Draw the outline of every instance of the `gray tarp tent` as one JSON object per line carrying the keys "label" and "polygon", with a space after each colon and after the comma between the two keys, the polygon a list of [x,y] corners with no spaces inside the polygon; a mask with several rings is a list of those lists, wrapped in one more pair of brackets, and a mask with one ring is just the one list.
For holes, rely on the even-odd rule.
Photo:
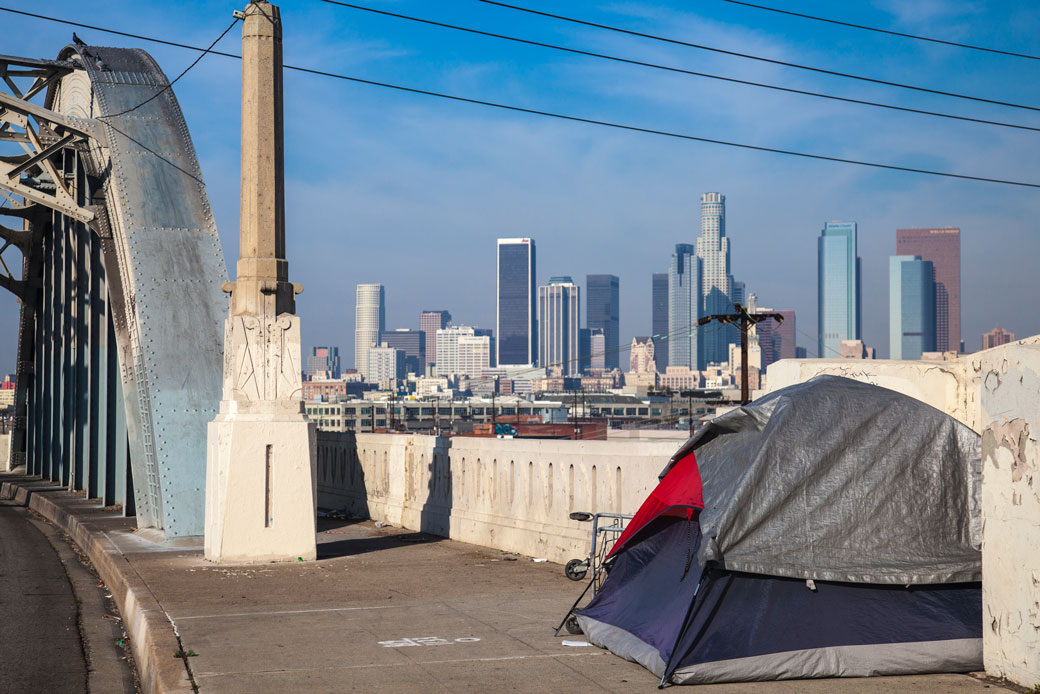
{"label": "gray tarp tent", "polygon": [[[980,438],[971,429],[922,402],[887,389],[834,376],[821,376],[778,391],[714,419],[676,453],[662,475],[684,474],[683,485],[702,485],[703,508],[689,513],[658,513],[627,533],[609,577],[592,603],[577,618],[591,640],[677,683],[967,670],[981,667]],[[644,506],[667,508],[652,496]]]}

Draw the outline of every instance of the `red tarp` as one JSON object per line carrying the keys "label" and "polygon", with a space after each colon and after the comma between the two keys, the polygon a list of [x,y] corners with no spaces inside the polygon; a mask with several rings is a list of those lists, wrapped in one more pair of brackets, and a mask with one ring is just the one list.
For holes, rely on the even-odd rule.
{"label": "red tarp", "polygon": [[664,478],[643,503],[614,545],[608,557],[613,555],[627,542],[652,521],[662,515],[677,515],[688,518],[692,517],[695,509],[704,509],[702,485],[694,454],[692,450],[670,469]]}

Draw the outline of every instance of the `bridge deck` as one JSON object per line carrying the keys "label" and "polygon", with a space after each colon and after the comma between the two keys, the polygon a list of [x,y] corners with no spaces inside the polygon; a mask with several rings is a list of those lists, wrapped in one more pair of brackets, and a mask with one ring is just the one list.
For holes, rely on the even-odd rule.
{"label": "bridge deck", "polygon": [[[33,507],[55,517],[71,511],[62,524],[79,523],[78,540],[102,537],[89,553],[106,552],[113,561],[93,558],[100,569],[120,572],[137,590],[144,610],[157,603],[175,622],[200,692],[244,693],[373,691],[398,692],[516,691],[521,692],[655,692],[657,680],[644,669],[593,647],[567,647],[552,631],[582,586],[564,578],[561,566],[520,557],[508,562],[502,552],[392,528],[376,528],[371,522],[319,521],[319,561],[310,563],[219,566],[206,562],[192,540],[182,539],[174,546],[154,544],[132,531],[133,519],[121,518],[66,492],[39,492]],[[719,685],[697,691],[742,692],[981,692],[993,685],[965,675],[930,676]],[[184,670],[172,656],[172,629],[162,618],[151,622],[156,660],[168,681]]]}

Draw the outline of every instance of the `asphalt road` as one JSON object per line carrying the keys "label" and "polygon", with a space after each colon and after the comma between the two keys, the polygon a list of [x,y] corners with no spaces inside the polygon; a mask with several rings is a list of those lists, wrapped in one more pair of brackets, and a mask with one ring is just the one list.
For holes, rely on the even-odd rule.
{"label": "asphalt road", "polygon": [[[112,610],[103,604],[103,592],[97,585],[97,580],[79,560],[57,531],[31,515],[25,508],[0,499],[0,692],[12,694],[46,692],[76,693],[83,692],[134,692],[132,670],[121,657],[122,649],[117,648],[122,631],[118,622],[102,617]],[[81,609],[84,626],[81,631]]]}

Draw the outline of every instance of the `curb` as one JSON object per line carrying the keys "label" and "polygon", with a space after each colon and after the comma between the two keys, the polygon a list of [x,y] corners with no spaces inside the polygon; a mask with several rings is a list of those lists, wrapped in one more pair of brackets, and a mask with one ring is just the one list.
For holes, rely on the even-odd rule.
{"label": "curb", "polygon": [[75,541],[90,560],[112,594],[123,618],[136,662],[142,689],[148,694],[191,694],[195,691],[189,678],[184,662],[175,655],[181,648],[171,622],[155,596],[141,577],[119,549],[104,532],[96,529],[88,522],[81,521],[44,494],[11,482],[3,482],[0,486],[0,494],[28,507],[56,525]]}

